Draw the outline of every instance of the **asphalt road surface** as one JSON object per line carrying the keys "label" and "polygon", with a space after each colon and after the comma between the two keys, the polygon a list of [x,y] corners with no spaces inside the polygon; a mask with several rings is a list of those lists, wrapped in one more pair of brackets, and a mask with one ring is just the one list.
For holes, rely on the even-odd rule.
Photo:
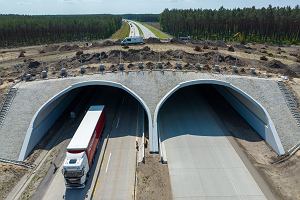
{"label": "asphalt road surface", "polygon": [[221,120],[211,107],[206,98],[199,91],[193,90],[181,91],[175,98],[170,98],[162,109],[159,118],[159,130],[162,142],[165,147],[166,155],[169,169],[172,191],[174,199],[228,199],[232,200],[237,199],[266,199],[262,191],[226,137],[226,131],[222,125]]}

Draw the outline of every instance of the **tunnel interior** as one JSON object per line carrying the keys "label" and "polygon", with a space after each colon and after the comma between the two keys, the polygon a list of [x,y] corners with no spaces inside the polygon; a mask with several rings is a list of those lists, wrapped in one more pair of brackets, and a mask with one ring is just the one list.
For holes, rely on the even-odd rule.
{"label": "tunnel interior", "polygon": [[252,142],[260,141],[267,138],[265,129],[268,124],[267,118],[263,110],[258,106],[252,103],[241,94],[226,86],[213,84],[199,84],[180,88],[169,97],[164,103],[158,113],[158,131],[161,142],[187,134],[201,136],[231,136]]}
{"label": "tunnel interior", "polygon": [[[72,137],[84,116],[85,113],[91,105],[105,105],[106,122],[105,129],[107,131],[112,128],[113,123],[120,123],[116,121],[121,112],[126,113],[126,119],[118,119],[121,120],[127,120],[131,123],[136,123],[129,121],[136,120],[134,116],[139,114],[137,112],[142,113],[145,126],[148,127],[147,123],[148,119],[142,104],[134,97],[126,91],[116,87],[104,85],[87,85],[89,86],[84,86],[73,89],[65,93],[49,104],[43,107],[37,115],[33,123],[33,128],[29,139],[25,154],[23,154],[25,159],[34,149],[49,149],[63,141]],[[132,135],[136,133],[125,130],[121,133],[124,134]],[[71,119],[70,112],[75,113],[75,119]],[[54,137],[56,138],[52,144],[48,144]],[[144,134],[148,134],[147,130]]]}

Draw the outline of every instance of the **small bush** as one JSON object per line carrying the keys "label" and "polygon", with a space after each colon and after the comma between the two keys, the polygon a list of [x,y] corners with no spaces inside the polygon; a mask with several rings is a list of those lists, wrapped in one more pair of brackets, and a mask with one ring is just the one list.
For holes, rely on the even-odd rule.
{"label": "small bush", "polygon": [[228,51],[233,52],[235,51],[233,47],[234,46],[229,46],[228,49]]}
{"label": "small bush", "polygon": [[261,55],[260,60],[267,61],[268,61],[268,58],[266,56],[262,56]]}
{"label": "small bush", "polygon": [[203,47],[203,49],[209,49],[209,46],[205,44]]}
{"label": "small bush", "polygon": [[194,50],[198,52],[202,52],[202,51],[201,47],[197,46],[195,46]]}

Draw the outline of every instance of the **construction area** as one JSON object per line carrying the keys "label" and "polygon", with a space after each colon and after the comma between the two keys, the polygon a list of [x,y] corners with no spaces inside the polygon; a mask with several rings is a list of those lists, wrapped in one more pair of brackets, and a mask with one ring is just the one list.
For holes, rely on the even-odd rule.
{"label": "construction area", "polygon": [[[227,44],[221,41],[193,41],[185,42],[176,39],[164,40],[150,37],[145,40],[146,45],[120,46],[120,40],[112,40],[56,44],[9,49],[0,49],[0,181],[0,199],[53,199],[60,198],[71,199],[80,195],[84,198],[96,199],[102,195],[106,199],[168,199],[218,197],[253,199],[300,199],[299,179],[300,175],[300,103],[300,46],[274,46],[259,44]],[[93,169],[94,176],[89,180],[87,188],[79,192],[71,192],[65,189],[60,167],[63,161],[66,147],[79,124],[88,105],[92,105],[94,101],[108,106],[106,127],[97,156],[99,160]],[[226,190],[215,193],[202,180],[206,180],[212,185],[206,171],[209,166],[216,174],[220,174],[220,185],[223,180],[231,183]],[[120,192],[111,192],[112,188],[106,187],[102,182],[121,188]],[[74,110],[79,113],[75,120],[70,119],[69,114]],[[242,184],[237,181],[238,177],[248,177]],[[121,174],[125,174],[126,185],[120,181]],[[228,154],[231,165],[221,158]],[[234,177],[231,170],[239,171],[239,176]],[[245,188],[250,185],[257,189],[249,191]],[[200,189],[193,188],[194,184],[202,185]],[[114,169],[118,170],[117,174],[110,173]],[[43,132],[38,127],[47,127]],[[219,171],[226,171],[226,177]],[[262,123],[261,127],[254,125]],[[212,172],[211,179],[215,178]]]}

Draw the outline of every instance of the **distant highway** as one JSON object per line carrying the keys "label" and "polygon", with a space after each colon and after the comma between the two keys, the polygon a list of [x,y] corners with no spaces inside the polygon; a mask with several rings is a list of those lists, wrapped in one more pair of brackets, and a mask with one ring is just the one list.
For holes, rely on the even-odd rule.
{"label": "distant highway", "polygon": [[147,39],[151,37],[152,38],[157,38],[153,32],[152,32],[146,27],[140,23],[135,21],[130,20],[126,20],[130,26],[130,33],[129,35],[130,37],[135,36],[140,36],[139,31],[137,27],[139,27],[143,33],[142,37],[145,39]]}
{"label": "distant highway", "polygon": [[178,93],[175,98],[171,98],[167,105],[161,111],[159,129],[163,146],[164,146],[167,159],[173,196],[174,199],[266,199],[262,191],[256,182],[231,144],[225,136],[227,134],[224,126],[222,125],[221,120],[210,106],[205,95],[201,95],[199,91],[195,90],[189,90]]}
{"label": "distant highway", "polygon": [[133,21],[126,20],[130,27],[130,30],[129,37],[133,37],[140,36],[139,30],[138,29],[135,23],[131,22]]}
{"label": "distant highway", "polygon": [[151,38],[149,37],[153,38],[157,38],[155,34],[146,27],[140,23],[135,21],[133,22],[140,28],[143,33],[143,37],[146,39]]}

